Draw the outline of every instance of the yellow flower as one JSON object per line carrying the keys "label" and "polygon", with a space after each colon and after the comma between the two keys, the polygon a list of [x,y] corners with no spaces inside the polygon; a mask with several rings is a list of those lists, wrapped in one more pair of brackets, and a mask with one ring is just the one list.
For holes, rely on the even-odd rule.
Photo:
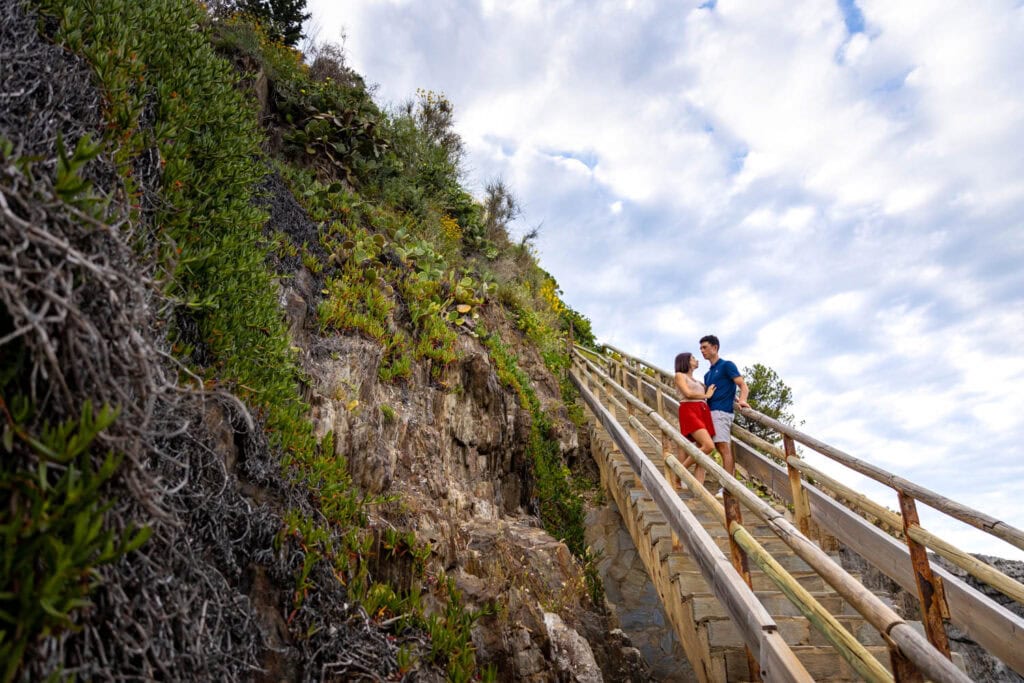
{"label": "yellow flower", "polygon": [[462,237],[462,231],[456,219],[446,215],[441,217],[440,221],[442,232],[446,238],[452,241],[459,241]]}

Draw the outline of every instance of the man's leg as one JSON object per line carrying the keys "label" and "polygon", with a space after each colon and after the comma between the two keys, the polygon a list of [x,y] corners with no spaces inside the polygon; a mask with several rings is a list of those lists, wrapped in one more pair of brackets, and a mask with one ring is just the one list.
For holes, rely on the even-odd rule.
{"label": "man's leg", "polygon": [[732,476],[735,476],[735,465],[732,453],[731,452],[731,444],[728,442],[722,441],[724,442],[716,442],[715,445],[722,457],[724,469]]}
{"label": "man's leg", "polygon": [[731,450],[731,428],[734,418],[734,414],[729,411],[711,411],[712,420],[715,428],[714,445],[721,455],[724,469],[732,476],[735,476],[735,466],[733,456]]}

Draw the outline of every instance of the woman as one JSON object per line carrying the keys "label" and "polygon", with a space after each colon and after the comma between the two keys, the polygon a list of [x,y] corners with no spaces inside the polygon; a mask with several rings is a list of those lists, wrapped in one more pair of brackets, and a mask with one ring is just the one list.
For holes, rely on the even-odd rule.
{"label": "woman", "polygon": [[[679,421],[681,433],[695,443],[705,454],[710,454],[715,448],[712,438],[715,432],[710,412],[706,400],[714,395],[715,388],[714,384],[707,390],[702,383],[693,378],[693,372],[698,366],[698,362],[694,355],[688,352],[677,354],[675,361],[675,384],[682,397],[679,406]],[[695,471],[695,476],[702,484],[705,476],[704,469],[698,466]],[[685,469],[695,463],[694,459],[688,456],[682,464]]]}

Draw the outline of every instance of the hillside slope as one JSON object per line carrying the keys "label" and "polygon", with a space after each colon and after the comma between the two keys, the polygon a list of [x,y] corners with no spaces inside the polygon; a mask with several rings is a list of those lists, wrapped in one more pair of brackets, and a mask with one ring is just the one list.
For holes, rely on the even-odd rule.
{"label": "hillside slope", "polygon": [[432,93],[395,112],[381,111],[336,53],[326,50],[310,65],[241,18],[212,18],[190,0],[0,0],[0,93],[0,410],[4,455],[0,476],[0,525],[7,540],[0,569],[0,657],[3,679],[337,680],[641,680],[642,666],[631,647],[610,633],[599,582],[583,541],[583,488],[568,467],[581,458],[576,407],[564,376],[567,326],[587,336],[587,320],[562,304],[555,281],[538,267],[527,243],[510,243],[504,226],[514,212],[510,194],[498,185],[479,203],[458,184],[461,144],[452,132],[450,103]]}

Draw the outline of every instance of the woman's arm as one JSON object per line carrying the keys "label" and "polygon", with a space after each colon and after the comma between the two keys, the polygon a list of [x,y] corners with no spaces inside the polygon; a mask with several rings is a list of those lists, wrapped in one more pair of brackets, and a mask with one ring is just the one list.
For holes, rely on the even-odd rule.
{"label": "woman's arm", "polygon": [[697,391],[694,387],[688,380],[689,378],[683,373],[676,372],[675,375],[675,384],[684,398],[690,400],[699,400],[709,398],[714,392],[714,385],[706,392]]}

